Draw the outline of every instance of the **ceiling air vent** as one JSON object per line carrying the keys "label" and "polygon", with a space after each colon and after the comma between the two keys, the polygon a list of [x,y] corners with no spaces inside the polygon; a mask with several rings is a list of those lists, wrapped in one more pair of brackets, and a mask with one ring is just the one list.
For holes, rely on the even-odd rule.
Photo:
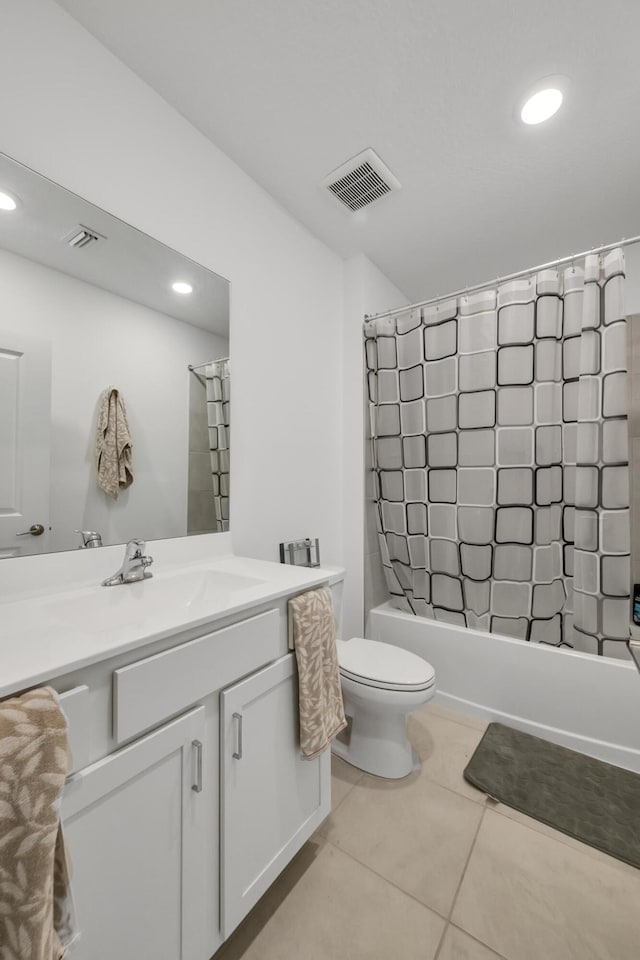
{"label": "ceiling air vent", "polygon": [[352,212],[358,211],[391,192],[400,189],[400,183],[372,149],[366,149],[333,171],[322,183],[336,198]]}
{"label": "ceiling air vent", "polygon": [[84,248],[106,238],[101,235],[96,231],[80,225],[65,239],[69,246],[77,249]]}

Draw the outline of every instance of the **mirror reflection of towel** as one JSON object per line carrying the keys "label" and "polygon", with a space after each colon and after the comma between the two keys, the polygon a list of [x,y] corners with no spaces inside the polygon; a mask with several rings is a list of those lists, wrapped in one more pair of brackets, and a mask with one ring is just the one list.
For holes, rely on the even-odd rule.
{"label": "mirror reflection of towel", "polygon": [[118,497],[119,491],[128,488],[134,481],[132,466],[132,442],[128,425],[124,401],[118,389],[112,386],[103,391],[99,399],[95,459],[96,457],[97,479],[99,488],[114,499]]}

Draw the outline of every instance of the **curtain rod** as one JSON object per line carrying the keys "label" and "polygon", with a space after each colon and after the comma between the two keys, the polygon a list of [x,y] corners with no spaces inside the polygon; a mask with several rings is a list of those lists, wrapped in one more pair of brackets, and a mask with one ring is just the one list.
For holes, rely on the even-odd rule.
{"label": "curtain rod", "polygon": [[438,296],[394,309],[374,314],[365,314],[365,323],[385,317],[407,313],[414,309],[451,299],[506,282],[566,263],[570,263],[589,255],[601,253],[640,242],[640,235],[628,239],[624,238],[618,242],[599,246],[595,248],[554,260],[544,264],[526,269],[452,292],[443,296]]}
{"label": "curtain rod", "polygon": [[195,365],[189,364],[188,369],[192,372],[196,370],[214,363],[218,363],[226,361],[229,361],[230,357],[229,356],[205,362]]}

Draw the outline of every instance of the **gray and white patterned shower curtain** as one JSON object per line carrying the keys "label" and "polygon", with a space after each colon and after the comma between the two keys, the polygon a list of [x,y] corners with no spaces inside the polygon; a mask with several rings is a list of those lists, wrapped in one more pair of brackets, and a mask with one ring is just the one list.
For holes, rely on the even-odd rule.
{"label": "gray and white patterned shower curtain", "polygon": [[628,449],[626,413],[626,323],[624,305],[624,255],[619,249],[604,257],[589,255],[581,267],[545,271],[491,289],[364,324],[378,525],[384,567],[393,604],[418,615],[523,639],[598,653],[613,653],[611,644],[628,638],[630,577]]}
{"label": "gray and white patterned shower curtain", "polygon": [[228,360],[222,360],[206,365],[205,370],[208,426],[215,516],[217,531],[225,531],[229,529],[229,455],[230,433],[230,373]]}

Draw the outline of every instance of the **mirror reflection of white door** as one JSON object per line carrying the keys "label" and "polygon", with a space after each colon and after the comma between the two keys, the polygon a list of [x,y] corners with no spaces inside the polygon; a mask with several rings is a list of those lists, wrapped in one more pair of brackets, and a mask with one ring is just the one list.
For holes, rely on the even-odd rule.
{"label": "mirror reflection of white door", "polygon": [[23,336],[19,333],[0,330],[0,559],[45,552],[49,541],[50,503],[49,477],[50,467],[51,348],[47,341]]}

